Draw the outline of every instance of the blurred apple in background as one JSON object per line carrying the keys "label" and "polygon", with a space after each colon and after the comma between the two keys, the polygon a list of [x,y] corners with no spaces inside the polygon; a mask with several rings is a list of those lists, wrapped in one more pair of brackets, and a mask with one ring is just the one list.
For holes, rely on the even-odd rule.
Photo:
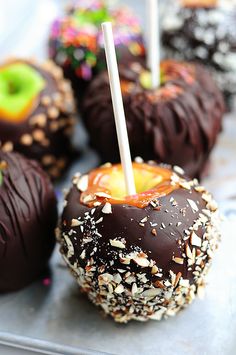
{"label": "blurred apple in background", "polygon": [[[18,56],[23,57],[32,56],[40,60],[47,58],[47,45],[49,28],[53,20],[59,15],[63,14],[65,5],[73,2],[76,0],[0,0],[0,61],[9,56]],[[116,3],[122,3],[131,7],[135,6],[137,13],[142,21],[143,23],[144,21],[143,7],[144,5],[142,1],[132,0],[107,0],[112,6]]]}

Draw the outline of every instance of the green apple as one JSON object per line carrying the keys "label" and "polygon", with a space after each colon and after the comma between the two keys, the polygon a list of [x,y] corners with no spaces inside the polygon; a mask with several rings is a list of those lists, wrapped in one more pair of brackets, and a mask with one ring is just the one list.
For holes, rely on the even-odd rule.
{"label": "green apple", "polygon": [[42,90],[45,86],[45,82],[42,76],[33,68],[29,65],[25,63],[19,62],[15,62],[6,65],[0,68],[0,116],[2,119],[6,118],[10,120],[14,120],[16,121],[20,119],[22,115],[22,112],[26,112],[28,107],[30,107],[33,100]]}
{"label": "green apple", "polygon": [[87,24],[93,24],[96,26],[100,26],[102,22],[108,21],[112,20],[111,19],[109,15],[108,9],[104,6],[96,10],[87,10],[83,11],[79,10],[75,11],[74,15],[74,19],[75,19],[79,27]]}
{"label": "green apple", "polygon": [[[143,88],[149,90],[152,88],[151,78],[151,74],[150,71],[146,70],[145,70],[140,74],[139,81],[140,83]],[[162,72],[160,74],[160,84],[163,84],[164,82],[164,76]]]}

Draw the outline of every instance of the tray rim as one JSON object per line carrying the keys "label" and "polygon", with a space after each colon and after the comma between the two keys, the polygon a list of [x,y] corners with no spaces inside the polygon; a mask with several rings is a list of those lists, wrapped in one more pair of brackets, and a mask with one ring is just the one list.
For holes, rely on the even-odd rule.
{"label": "tray rim", "polygon": [[112,355],[111,353],[103,352],[95,350],[92,350],[81,347],[75,347],[39,339],[20,335],[13,333],[0,331],[0,345],[6,346],[10,348],[25,350],[42,354],[53,355],[108,355]]}

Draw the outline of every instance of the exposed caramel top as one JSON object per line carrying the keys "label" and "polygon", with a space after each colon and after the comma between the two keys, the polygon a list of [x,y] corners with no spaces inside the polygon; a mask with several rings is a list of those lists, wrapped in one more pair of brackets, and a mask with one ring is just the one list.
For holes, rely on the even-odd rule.
{"label": "exposed caramel top", "polygon": [[88,176],[88,184],[86,190],[82,192],[80,202],[91,207],[110,201],[108,202],[111,204],[127,204],[142,208],[146,207],[151,201],[156,200],[160,197],[168,194],[179,187],[179,185],[171,181],[172,173],[170,169],[158,166],[141,163],[133,163],[133,169],[137,194],[130,196],[126,196],[125,184],[121,164],[103,166],[91,171]]}
{"label": "exposed caramel top", "polygon": [[195,8],[202,7],[207,8],[216,7],[218,4],[218,0],[181,0],[181,5],[185,7],[190,7]]}
{"label": "exposed caramel top", "polygon": [[154,90],[151,89],[151,73],[147,70],[140,66],[137,70],[138,76],[138,81],[121,78],[121,89],[123,94],[128,95],[132,92],[136,92],[141,89],[142,90],[144,89],[148,91],[148,95],[149,95],[152,101],[161,101],[173,99],[179,95],[183,92],[183,88],[178,85],[177,81],[181,79],[188,84],[190,85],[194,84],[195,76],[194,66],[190,64],[183,62],[178,62],[171,60],[165,60],[160,63],[161,79],[161,86]]}
{"label": "exposed caramel top", "polygon": [[37,106],[40,98],[36,97],[35,98],[28,101],[28,102],[20,112],[16,113],[12,113],[0,107],[0,120],[8,122],[19,123],[24,121],[29,116],[31,112],[33,112]]}

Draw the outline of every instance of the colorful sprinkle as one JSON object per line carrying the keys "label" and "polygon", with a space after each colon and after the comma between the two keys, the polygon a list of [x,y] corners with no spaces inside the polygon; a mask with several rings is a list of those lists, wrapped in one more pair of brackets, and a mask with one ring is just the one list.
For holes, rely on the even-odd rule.
{"label": "colorful sprinkle", "polygon": [[58,64],[64,66],[70,64],[75,71],[76,75],[81,78],[87,80],[91,79],[93,69],[96,65],[98,70],[104,67],[103,60],[96,60],[100,50],[103,46],[103,38],[100,24],[104,21],[111,20],[113,24],[114,37],[116,46],[125,46],[130,53],[134,56],[144,56],[144,47],[142,41],[141,28],[138,19],[132,13],[130,9],[123,7],[115,10],[109,9],[105,1],[101,0],[80,0],[77,4],[71,7],[63,18],[55,20],[52,26],[50,36],[50,56],[56,60]]}

